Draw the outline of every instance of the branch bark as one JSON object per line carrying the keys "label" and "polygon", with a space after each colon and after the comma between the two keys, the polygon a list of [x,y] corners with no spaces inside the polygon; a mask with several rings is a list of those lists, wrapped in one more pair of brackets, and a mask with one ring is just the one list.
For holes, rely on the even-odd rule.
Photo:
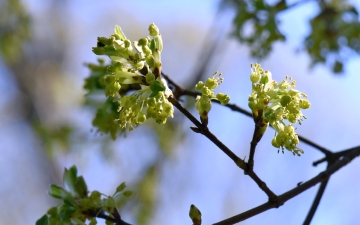
{"label": "branch bark", "polygon": [[214,224],[215,225],[225,225],[234,224],[259,214],[272,208],[277,208],[283,204],[287,201],[310,188],[319,183],[329,179],[330,176],[350,162],[356,157],[360,156],[360,146],[353,148],[353,150],[347,154],[341,159],[332,165],[326,170],[322,172],[318,175],[308,181],[289,191],[279,196],[278,197],[276,202],[267,201],[268,202],[247,211],[230,218],[224,220]]}
{"label": "branch bark", "polygon": [[207,126],[205,126],[200,122],[187,110],[173,97],[171,96],[168,98],[171,103],[191,121],[196,125],[196,128],[192,128],[192,130],[205,136],[218,147],[230,158],[234,161],[237,166],[244,170],[244,174],[249,175],[266,194],[271,202],[277,202],[277,196],[267,187],[266,183],[261,180],[245,161],[240,158],[234,153],[224,144],[212,133],[210,131]]}

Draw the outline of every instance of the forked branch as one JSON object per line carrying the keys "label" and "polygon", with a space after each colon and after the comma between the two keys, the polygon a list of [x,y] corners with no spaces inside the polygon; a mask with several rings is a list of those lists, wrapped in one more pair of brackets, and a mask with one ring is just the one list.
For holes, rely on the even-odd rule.
{"label": "forked branch", "polygon": [[256,207],[252,209],[227,219],[214,224],[215,225],[223,225],[234,224],[259,214],[272,208],[276,208],[280,206],[292,198],[312,187],[317,184],[326,180],[333,174],[353,160],[356,156],[357,158],[360,154],[360,146],[353,148],[353,150],[347,154],[341,159],[339,160],[327,169],[308,181],[289,191],[281,195],[279,195],[276,202],[268,202]]}

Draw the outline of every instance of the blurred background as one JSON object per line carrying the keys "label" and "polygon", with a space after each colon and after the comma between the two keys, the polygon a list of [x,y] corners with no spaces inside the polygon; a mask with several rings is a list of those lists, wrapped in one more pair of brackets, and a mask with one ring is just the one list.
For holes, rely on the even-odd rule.
{"label": "blurred background", "polygon": [[[260,62],[263,68],[271,71],[275,80],[282,81],[287,74],[297,80],[297,89],[307,94],[313,106],[304,112],[307,119],[297,130],[299,134],[332,151],[344,150],[359,145],[360,72],[360,29],[357,11],[360,7],[357,1],[316,1],[287,1],[284,10],[284,1],[187,0],[179,1],[83,1],[0,0],[0,178],[0,224],[34,224],[56,201],[47,194],[51,183],[62,185],[63,168],[77,165],[79,174],[84,176],[90,190],[96,190],[111,195],[122,181],[135,193],[121,211],[122,219],[133,224],[191,224],[188,214],[190,205],[194,204],[202,211],[204,225],[214,223],[267,202],[267,196],[223,153],[207,139],[189,129],[192,124],[176,109],[174,118],[167,125],[148,124],[118,137],[114,142],[108,134],[101,134],[91,125],[97,108],[86,100],[83,84],[90,71],[84,64],[94,62],[99,58],[91,50],[98,36],[110,36],[115,25],[119,25],[131,41],[148,35],[147,26],[153,22],[160,28],[164,44],[162,56],[163,71],[179,84],[190,89],[196,80],[209,78],[215,71],[220,71],[226,80],[217,90],[229,94],[233,103],[247,110],[247,98],[251,91],[250,74],[250,63]],[[269,129],[257,147],[255,158],[255,171],[276,194],[281,194],[316,175],[326,168],[326,163],[313,167],[311,163],[323,157],[320,152],[304,144],[299,145],[305,152],[300,158],[289,153],[280,154],[270,144],[274,131]],[[359,161],[355,160],[331,177],[312,224],[360,224],[359,209],[360,196]],[[241,158],[248,157],[254,125],[252,119],[214,104],[209,119],[209,127],[215,135]],[[287,202],[278,209],[271,209],[240,224],[298,224],[304,221],[317,190],[318,185]],[[194,114],[193,99],[184,98],[184,102]]]}

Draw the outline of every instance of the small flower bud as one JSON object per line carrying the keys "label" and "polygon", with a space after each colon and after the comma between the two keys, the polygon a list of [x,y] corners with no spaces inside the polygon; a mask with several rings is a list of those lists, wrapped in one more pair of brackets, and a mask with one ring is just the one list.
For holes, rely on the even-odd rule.
{"label": "small flower bud", "polygon": [[148,39],[144,38],[140,38],[142,39],[139,39],[138,44],[140,46],[144,46],[148,45]]}
{"label": "small flower bud", "polygon": [[214,93],[206,86],[205,85],[202,89],[202,91],[201,91],[203,95],[210,97],[212,97]]}
{"label": "small flower bud", "polygon": [[107,97],[111,96],[114,97],[116,93],[120,90],[121,86],[118,82],[116,82],[112,84],[106,86],[105,93]]}
{"label": "small flower bud", "polygon": [[296,116],[293,114],[288,114],[287,119],[287,120],[292,123],[296,123]]}
{"label": "small flower bud", "polygon": [[152,55],[148,55],[146,58],[146,61],[150,68],[153,69],[155,66],[155,60],[153,56]]}
{"label": "small flower bud", "polygon": [[131,46],[131,42],[127,39],[125,40],[124,41],[125,48],[129,48]]}
{"label": "small flower bud", "polygon": [[152,73],[150,72],[146,74],[146,81],[149,85],[150,84],[155,81],[155,75]]}
{"label": "small flower bud", "polygon": [[230,97],[227,95],[223,93],[218,93],[216,96],[216,97],[220,102],[223,106],[224,105],[228,104],[229,100],[230,102]]}
{"label": "small flower bud", "polygon": [[275,136],[272,140],[271,144],[276,148],[280,148],[281,145],[278,143],[277,142],[276,138]]}
{"label": "small flower bud", "polygon": [[210,90],[214,90],[218,85],[218,83],[216,79],[212,78],[208,78],[205,84],[205,86],[207,86]]}
{"label": "small flower bud", "polygon": [[252,72],[250,75],[250,79],[252,83],[255,83],[259,81],[260,79],[260,74],[256,72]]}
{"label": "small flower bud", "polygon": [[286,95],[284,96],[282,96],[280,100],[280,104],[284,107],[288,105],[291,101],[291,97]]}
{"label": "small flower bud", "polygon": [[140,111],[137,117],[137,121],[136,119],[137,123],[141,124],[145,122],[146,120],[146,116],[141,112]]}
{"label": "small flower bud", "polygon": [[163,44],[162,39],[160,34],[154,37],[155,48],[159,50],[161,52],[163,49]]}
{"label": "small flower bud", "polygon": [[157,26],[153,23],[151,23],[148,30],[149,30],[149,34],[152,36],[156,36],[159,35],[159,30]]}
{"label": "small flower bud", "polygon": [[150,48],[146,45],[144,46],[142,46],[142,50],[145,55],[147,56],[152,54],[152,52]]}
{"label": "small flower bud", "polygon": [[192,204],[190,207],[189,216],[191,219],[194,225],[201,225],[202,221],[201,217],[201,213],[199,209],[195,206]]}
{"label": "small flower bud", "polygon": [[196,84],[195,88],[200,91],[201,91],[204,86],[204,83],[201,81],[200,81]]}
{"label": "small flower bud", "polygon": [[253,101],[249,101],[248,104],[249,108],[253,110],[257,109],[256,108],[256,103]]}
{"label": "small flower bud", "polygon": [[311,105],[309,101],[305,99],[301,99],[303,100],[300,100],[299,105],[300,108],[304,109],[308,109]]}

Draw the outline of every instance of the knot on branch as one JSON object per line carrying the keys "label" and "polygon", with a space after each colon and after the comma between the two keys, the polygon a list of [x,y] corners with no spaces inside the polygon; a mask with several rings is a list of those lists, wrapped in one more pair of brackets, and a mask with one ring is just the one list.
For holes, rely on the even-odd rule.
{"label": "knot on branch", "polygon": [[206,126],[201,126],[197,127],[190,127],[190,129],[196,133],[199,133],[204,135],[205,134],[209,132],[208,127]]}

